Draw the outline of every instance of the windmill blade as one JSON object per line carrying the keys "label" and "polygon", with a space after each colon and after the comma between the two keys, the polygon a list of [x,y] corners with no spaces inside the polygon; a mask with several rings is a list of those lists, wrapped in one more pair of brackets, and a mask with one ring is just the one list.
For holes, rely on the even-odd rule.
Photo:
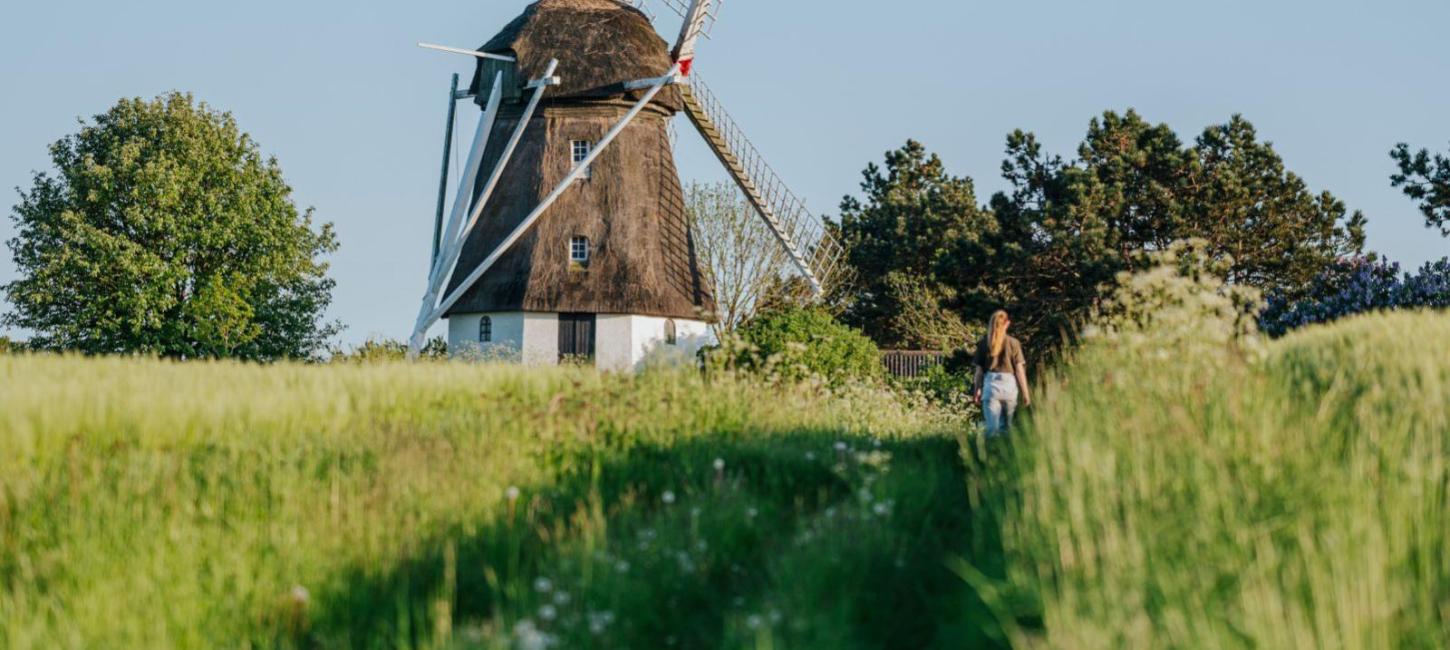
{"label": "windmill blade", "polygon": [[[719,0],[691,0],[690,4],[681,14],[684,20],[672,56],[674,60],[680,64],[682,74],[688,76],[690,72],[695,53],[695,44],[700,37],[707,34],[716,21]],[[666,0],[666,4],[678,12],[683,3],[679,0]]]}
{"label": "windmill blade", "polygon": [[691,77],[688,82],[680,85],[687,115],[713,152],[759,214],[818,297],[824,292],[824,283],[830,278],[843,251],[836,239],[790,190],[770,167],[714,96],[698,77]]}

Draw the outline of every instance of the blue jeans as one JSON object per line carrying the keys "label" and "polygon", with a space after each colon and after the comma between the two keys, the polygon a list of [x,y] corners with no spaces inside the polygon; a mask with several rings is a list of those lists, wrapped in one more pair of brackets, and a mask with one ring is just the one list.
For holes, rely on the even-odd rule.
{"label": "blue jeans", "polygon": [[991,372],[984,375],[984,385],[982,391],[982,403],[987,437],[1003,436],[1011,426],[1013,417],[1018,404],[1019,392],[1015,376],[1008,373]]}

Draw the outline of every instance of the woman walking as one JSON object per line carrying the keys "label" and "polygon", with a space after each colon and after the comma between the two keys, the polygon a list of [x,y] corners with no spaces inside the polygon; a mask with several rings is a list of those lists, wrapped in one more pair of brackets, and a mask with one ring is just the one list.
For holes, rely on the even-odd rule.
{"label": "woman walking", "polygon": [[974,400],[983,408],[987,437],[1003,436],[1010,427],[1019,401],[1025,406],[1031,405],[1024,355],[1020,341],[1007,334],[1011,322],[1006,311],[998,310],[990,317],[987,334],[978,344],[974,359],[976,368],[974,387]]}

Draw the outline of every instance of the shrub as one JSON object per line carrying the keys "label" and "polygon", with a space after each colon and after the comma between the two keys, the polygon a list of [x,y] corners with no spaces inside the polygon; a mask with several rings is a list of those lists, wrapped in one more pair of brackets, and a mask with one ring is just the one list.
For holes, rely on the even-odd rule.
{"label": "shrub", "polygon": [[1165,250],[1146,254],[1145,265],[1148,270],[1136,274],[1120,273],[1117,287],[1109,300],[1096,310],[1092,323],[1083,333],[1085,340],[1102,339],[1119,346],[1131,348],[1146,347],[1188,349],[1219,349],[1222,345],[1250,340],[1257,333],[1253,316],[1258,310],[1261,300],[1258,291],[1250,287],[1230,285],[1221,279],[1234,263],[1228,257],[1213,257],[1205,240],[1191,239],[1175,242]]}
{"label": "shrub", "polygon": [[736,367],[772,373],[784,379],[795,380],[818,376],[835,386],[855,380],[878,380],[884,373],[879,350],[873,342],[859,331],[841,323],[824,311],[812,308],[793,307],[767,313],[752,319],[737,331],[738,345],[721,347],[721,353],[728,354]]}
{"label": "shrub", "polygon": [[1279,337],[1292,330],[1312,324],[1329,322],[1355,314],[1385,310],[1450,307],[1450,257],[1428,263],[1416,274],[1401,273],[1399,265],[1362,257],[1340,260],[1322,272],[1306,290],[1297,294],[1277,293],[1270,296],[1266,307],[1259,317],[1260,329],[1272,336]]}
{"label": "shrub", "polygon": [[[406,360],[409,346],[404,342],[390,339],[370,338],[361,345],[348,349],[337,347],[330,349],[328,359],[329,363],[352,363],[363,364],[392,362]],[[450,358],[446,341],[441,337],[435,337],[427,342],[420,352],[420,358],[431,360],[444,360]]]}

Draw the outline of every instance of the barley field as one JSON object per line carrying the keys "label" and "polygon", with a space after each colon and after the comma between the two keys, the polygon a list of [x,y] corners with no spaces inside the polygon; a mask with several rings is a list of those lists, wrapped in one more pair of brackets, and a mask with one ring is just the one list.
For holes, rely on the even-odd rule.
{"label": "barley field", "polygon": [[1041,615],[1045,633],[1015,632],[1016,645],[1064,648],[1450,648],[1450,314],[1429,312],[1371,316],[1301,331],[1261,349],[1186,356],[1159,349],[1090,345],[1044,386],[1041,409],[1010,451],[983,458],[971,475],[983,525],[1002,524],[1011,581],[991,584],[998,609]]}
{"label": "barley field", "polygon": [[440,363],[325,366],[272,366],[54,357],[0,357],[0,646],[16,650],[68,648],[384,648],[907,647],[997,643],[985,605],[942,561],[946,556],[974,561],[957,426],[880,389],[834,390],[810,383],[786,386],[694,373],[652,373],[633,379],[577,370],[533,370]]}
{"label": "barley field", "polygon": [[887,390],[664,372],[635,377],[443,363],[263,366],[58,357],[0,356],[0,648],[38,648],[1443,648],[1450,644],[1450,319],[1443,312],[1362,317],[1229,351],[1090,343],[1040,383],[1039,401],[1010,440],[988,441],[931,406]]}

